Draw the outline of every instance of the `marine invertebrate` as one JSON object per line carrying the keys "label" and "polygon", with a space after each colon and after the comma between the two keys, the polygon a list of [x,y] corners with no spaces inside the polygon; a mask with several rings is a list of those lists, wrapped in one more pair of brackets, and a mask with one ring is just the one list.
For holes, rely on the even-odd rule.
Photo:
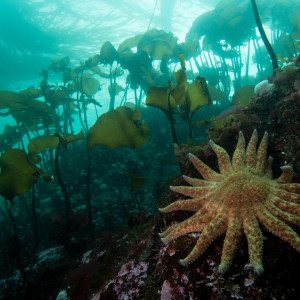
{"label": "marine invertebrate", "polygon": [[164,243],[168,243],[181,236],[193,232],[202,232],[194,248],[188,256],[180,261],[182,265],[186,266],[202,255],[205,250],[218,236],[226,234],[223,247],[219,271],[224,272],[229,269],[241,237],[244,231],[247,238],[250,261],[253,265],[255,272],[259,274],[263,272],[262,256],[263,244],[263,236],[259,224],[261,224],[272,233],[287,242],[300,253],[300,239],[297,234],[288,224],[300,226],[300,184],[290,183],[292,178],[292,167],[288,166],[281,167],[283,173],[277,180],[272,180],[272,158],[266,159],[268,133],[266,132],[256,152],[256,144],[259,137],[255,129],[245,151],[245,138],[240,131],[238,142],[231,162],[227,152],[221,147],[210,141],[210,145],[218,158],[220,173],[216,172],[193,155],[189,153],[189,158],[205,180],[184,176],[184,179],[193,186],[176,186],[169,187],[176,192],[191,197],[191,199],[177,201],[159,211],[166,213],[179,210],[196,211],[194,215],[182,222],[171,226],[167,230],[160,234]]}
{"label": "marine invertebrate", "polygon": [[274,85],[269,83],[268,80],[263,80],[256,85],[254,89],[254,93],[259,97],[266,95],[269,91],[271,91]]}

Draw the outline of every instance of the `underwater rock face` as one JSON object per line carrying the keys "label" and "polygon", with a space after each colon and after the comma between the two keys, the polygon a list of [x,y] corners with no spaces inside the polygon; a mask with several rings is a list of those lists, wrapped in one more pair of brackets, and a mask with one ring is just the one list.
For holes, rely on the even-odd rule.
{"label": "underwater rock face", "polygon": [[191,235],[182,237],[166,245],[162,245],[157,236],[158,232],[163,228],[165,223],[174,222],[177,212],[155,218],[155,225],[148,224],[151,233],[140,238],[139,247],[131,247],[123,259],[124,263],[117,272],[108,279],[99,292],[94,293],[90,299],[183,299],[193,299],[197,300],[204,299],[269,299],[269,297],[293,297],[297,292],[297,278],[293,275],[300,271],[295,261],[299,255],[284,243],[278,244],[278,240],[272,234],[264,233],[264,239],[266,239],[266,250],[268,254],[264,259],[266,269],[262,276],[255,276],[252,264],[247,264],[247,247],[245,239],[242,239],[233,265],[226,274],[219,274],[218,266],[222,252],[222,240],[219,239],[209,247],[205,255],[187,267],[178,264],[178,259],[182,256],[182,252],[187,253],[191,250],[199,235]]}
{"label": "underwater rock face", "polygon": [[139,295],[139,291],[142,285],[144,285],[144,281],[147,277],[148,264],[144,262],[136,263],[132,259],[130,261],[123,265],[118,273],[117,277],[108,283],[100,293],[96,295],[92,298],[93,300],[98,299],[105,298],[106,295],[113,295],[117,299],[126,299],[135,298]]}
{"label": "underwater rock face", "polygon": [[22,278],[19,271],[14,272],[13,276],[0,280],[0,300],[13,299],[32,299],[36,297],[41,299],[58,293],[57,282],[63,280],[64,273],[67,269],[68,261],[65,255],[65,250],[63,246],[58,246],[43,250],[35,255],[32,255],[31,259],[34,260],[32,264],[28,265],[25,269],[25,275],[26,281]]}

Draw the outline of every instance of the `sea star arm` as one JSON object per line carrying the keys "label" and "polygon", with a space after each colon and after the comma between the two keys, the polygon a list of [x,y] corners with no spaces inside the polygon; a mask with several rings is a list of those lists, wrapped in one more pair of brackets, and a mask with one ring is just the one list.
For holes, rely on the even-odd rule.
{"label": "sea star arm", "polygon": [[300,184],[296,183],[287,183],[283,184],[278,184],[277,183],[276,188],[285,190],[286,191],[293,193],[300,194]]}
{"label": "sea star arm", "polygon": [[202,254],[206,249],[216,238],[225,233],[226,229],[226,223],[223,217],[219,215],[208,224],[205,227],[197,241],[197,242],[190,254],[185,258],[180,260],[180,263],[185,266],[186,266],[191,263],[195,260],[202,255]]}
{"label": "sea star arm", "polygon": [[231,173],[232,171],[232,167],[228,153],[223,148],[216,144],[211,140],[210,139],[209,143],[216,155],[217,155],[219,168],[221,173],[225,175],[227,175]]}
{"label": "sea star arm", "polygon": [[[181,236],[180,231],[184,232],[184,227],[190,227],[191,222],[192,223],[203,224],[207,224],[214,218],[216,214],[216,210],[214,209],[216,206],[216,204],[212,199],[207,205],[203,207],[195,214],[189,218],[182,222],[173,225],[166,230],[164,232],[160,233],[160,237],[166,238],[168,235],[168,239],[165,239],[164,242],[167,243],[175,238],[176,237],[172,238],[173,234],[177,232],[176,238],[177,237]],[[201,231],[203,226],[198,225],[200,226],[199,227],[197,231]]]}
{"label": "sea star arm", "polygon": [[[271,193],[271,195],[276,196],[289,202],[298,203],[299,205],[300,201],[300,194],[295,194],[293,189],[290,189],[289,191],[289,187],[293,187],[295,184],[285,184],[283,185],[276,185],[275,187],[271,187],[270,191]],[[283,186],[285,186],[286,190],[283,189]],[[290,185],[294,185],[292,186]],[[300,188],[300,185],[299,186]]]}
{"label": "sea star arm", "polygon": [[181,200],[174,202],[167,206],[158,210],[161,212],[166,213],[174,211],[182,210],[189,211],[198,211],[207,201],[207,197],[200,197],[202,198],[197,198],[191,199]]}
{"label": "sea star arm", "polygon": [[186,181],[193,186],[199,186],[203,187],[214,188],[217,184],[217,182],[209,181],[196,178],[192,178],[188,176],[183,175],[184,180]]}
{"label": "sea star arm", "polygon": [[263,243],[263,237],[260,229],[259,224],[255,216],[252,211],[253,210],[247,209],[249,210],[243,210],[242,212],[243,222],[243,226],[245,234],[247,238],[248,245],[248,249],[250,261],[253,264],[254,270],[257,274],[261,274],[263,271],[262,257]]}
{"label": "sea star arm", "polygon": [[205,197],[208,193],[211,193],[211,189],[207,187],[198,187],[200,186],[195,187],[187,186],[170,186],[170,189],[175,192],[179,193],[183,195],[188,196],[195,198],[197,197],[197,198],[201,196],[201,197]]}
{"label": "sea star arm", "polygon": [[279,178],[276,179],[275,182],[282,183],[290,183],[292,179],[293,175],[293,171],[291,166],[283,166],[279,168],[282,170],[282,173]]}
{"label": "sea star arm", "polygon": [[195,156],[193,154],[189,153],[188,156],[190,160],[193,164],[194,166],[202,176],[205,179],[209,181],[214,181],[219,182],[223,180],[224,178],[224,176],[223,175],[218,173],[213,170],[208,166],[200,160]]}
{"label": "sea star arm", "polygon": [[287,212],[279,208],[271,202],[266,202],[265,205],[269,212],[275,216],[291,224],[294,224],[300,227],[300,217]]}
{"label": "sea star arm", "polygon": [[167,234],[164,233],[160,234],[162,242],[165,244],[167,244],[181,236],[189,233],[202,231],[204,227],[207,223],[200,220],[192,220],[188,219],[183,222],[174,225],[167,229]]}
{"label": "sea star arm", "polygon": [[246,149],[246,153],[245,162],[246,166],[250,169],[255,168],[256,164],[256,146],[258,138],[257,131],[255,128],[251,137],[247,147]]}
{"label": "sea star arm", "polygon": [[236,170],[240,170],[244,165],[245,155],[245,139],[243,133],[240,131],[237,145],[233,155],[232,162],[233,169],[236,171]]}
{"label": "sea star arm", "polygon": [[267,161],[267,163],[266,168],[265,175],[268,179],[272,179],[273,178],[273,174],[272,169],[273,158],[270,156]]}
{"label": "sea star arm", "polygon": [[259,147],[257,151],[256,160],[256,173],[261,176],[262,175],[264,175],[266,166],[266,157],[268,142],[268,134],[266,131],[259,145]]}
{"label": "sea star arm", "polygon": [[218,269],[222,274],[228,270],[232,263],[233,258],[236,252],[243,232],[242,225],[242,221],[239,215],[238,207],[236,204],[232,209],[231,214],[230,212],[228,227],[227,229],[223,247],[221,261],[221,262]]}
{"label": "sea star arm", "polygon": [[299,252],[300,252],[300,238],[294,230],[289,226],[285,223],[274,216],[264,207],[265,206],[257,202],[257,206],[253,206],[255,210],[256,214],[260,221],[270,232],[279,237],[283,240],[287,242]]}
{"label": "sea star arm", "polygon": [[297,216],[300,216],[300,204],[292,202],[287,201],[275,196],[270,196],[269,198],[271,202],[284,211]]}

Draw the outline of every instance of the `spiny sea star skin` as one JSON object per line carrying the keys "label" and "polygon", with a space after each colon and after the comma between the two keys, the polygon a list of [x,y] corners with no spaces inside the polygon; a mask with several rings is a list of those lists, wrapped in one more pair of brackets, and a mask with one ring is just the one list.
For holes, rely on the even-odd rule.
{"label": "spiny sea star skin", "polygon": [[231,162],[227,152],[221,147],[210,141],[210,145],[217,156],[220,172],[216,172],[193,155],[189,153],[189,158],[195,167],[201,174],[204,180],[183,176],[186,181],[193,186],[171,186],[172,191],[191,197],[191,199],[177,201],[160,210],[165,213],[179,210],[196,211],[194,215],[184,221],[170,227],[160,235],[165,244],[183,235],[194,232],[202,232],[190,254],[180,261],[182,265],[186,266],[202,255],[208,246],[219,236],[225,234],[221,260],[219,267],[219,272],[225,272],[229,269],[243,233],[247,236],[249,257],[256,273],[259,274],[263,272],[262,256],[263,244],[263,236],[260,229],[259,223],[272,233],[287,242],[300,253],[300,239],[297,234],[288,224],[300,226],[300,184],[291,183],[293,172],[290,166],[281,167],[283,174],[276,180],[272,180],[272,157],[266,158],[268,136],[266,132],[256,152],[256,145],[259,137],[255,129],[245,151],[245,138],[240,131],[237,145]]}

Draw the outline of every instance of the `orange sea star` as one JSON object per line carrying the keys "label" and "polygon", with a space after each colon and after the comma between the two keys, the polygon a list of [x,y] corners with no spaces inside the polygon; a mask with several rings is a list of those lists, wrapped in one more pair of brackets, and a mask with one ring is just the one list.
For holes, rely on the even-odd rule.
{"label": "orange sea star", "polygon": [[281,167],[283,173],[277,180],[272,180],[272,158],[266,159],[268,136],[266,132],[256,152],[256,146],[258,138],[257,132],[255,129],[245,151],[245,138],[240,131],[238,142],[231,162],[228,153],[221,147],[210,141],[210,145],[218,158],[220,173],[216,172],[193,155],[189,153],[189,158],[195,167],[201,174],[204,180],[183,176],[186,181],[193,186],[171,186],[172,191],[191,197],[191,199],[177,201],[160,210],[165,213],[179,210],[196,211],[194,215],[184,221],[170,227],[160,235],[163,242],[167,243],[185,234],[193,232],[202,232],[189,256],[179,261],[184,265],[188,265],[203,254],[206,248],[219,236],[226,233],[222,253],[221,262],[218,270],[223,273],[229,269],[241,237],[244,231],[247,238],[250,261],[253,265],[255,272],[259,274],[263,272],[262,256],[263,238],[260,228],[259,223],[272,233],[287,242],[300,253],[300,239],[297,234],[288,224],[300,226],[300,184],[291,183],[293,171],[290,166]]}

